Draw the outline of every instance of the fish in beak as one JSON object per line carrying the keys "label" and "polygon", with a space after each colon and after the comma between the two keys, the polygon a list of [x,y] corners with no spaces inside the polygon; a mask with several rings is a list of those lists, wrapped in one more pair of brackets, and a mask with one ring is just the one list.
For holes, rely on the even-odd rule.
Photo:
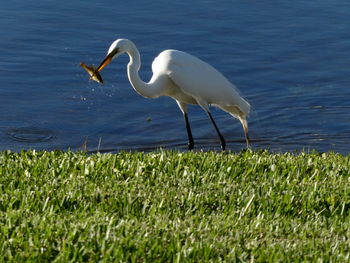
{"label": "fish in beak", "polygon": [[103,80],[101,76],[97,70],[92,66],[90,66],[86,65],[83,61],[82,63],[81,61],[80,66],[83,68],[87,71],[90,76],[90,80],[93,80],[99,83],[103,84]]}
{"label": "fish in beak", "polygon": [[96,72],[99,72],[100,71],[111,62],[114,55],[115,54],[112,53],[108,54],[98,67],[97,66]]}
{"label": "fish in beak", "polygon": [[100,83],[103,84],[103,80],[100,74],[99,73],[104,67],[110,63],[115,55],[117,55],[117,54],[119,50],[120,49],[116,48],[108,54],[105,58],[97,68],[95,68],[92,66],[88,66],[84,63],[83,62],[79,65],[82,67],[87,71],[90,76],[90,80],[95,80],[95,81]]}

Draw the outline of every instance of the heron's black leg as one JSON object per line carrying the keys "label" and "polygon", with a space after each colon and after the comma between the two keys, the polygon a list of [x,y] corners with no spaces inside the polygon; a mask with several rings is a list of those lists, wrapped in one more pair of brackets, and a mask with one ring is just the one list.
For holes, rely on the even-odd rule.
{"label": "heron's black leg", "polygon": [[189,122],[187,113],[183,113],[186,125],[187,132],[188,136],[188,150],[192,150],[194,146],[194,141],[193,139],[191,130]]}
{"label": "heron's black leg", "polygon": [[219,136],[221,142],[221,146],[222,150],[225,150],[226,144],[224,137],[223,137],[218,128],[210,112],[209,111],[207,112],[217,132]]}

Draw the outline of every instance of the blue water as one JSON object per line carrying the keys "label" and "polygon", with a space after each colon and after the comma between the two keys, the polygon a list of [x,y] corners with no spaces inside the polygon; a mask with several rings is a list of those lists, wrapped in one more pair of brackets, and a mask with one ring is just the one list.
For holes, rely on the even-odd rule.
{"label": "blue water", "polygon": [[[127,56],[120,57],[102,71],[105,85],[89,82],[87,74],[79,66],[80,61],[97,65],[103,59],[111,42],[118,38],[132,39],[140,51],[142,59],[141,77],[146,81],[151,77],[151,64],[155,56],[162,50],[171,48],[185,51],[197,56],[213,65],[238,87],[241,93],[252,105],[249,123],[253,149],[269,149],[273,151],[289,151],[315,149],[319,151],[332,151],[349,154],[350,120],[350,21],[349,16],[350,2],[346,0],[286,1],[216,1],[212,0],[174,1],[88,1],[32,1],[11,0],[0,4],[0,150],[41,149],[76,149],[86,148],[91,151],[150,150],[162,147],[169,149],[186,149],[187,137],[182,114],[173,100],[165,97],[154,100],[142,98],[131,88],[126,75]],[[220,149],[219,140],[205,113],[197,106],[190,106],[189,115],[196,144],[195,149]],[[228,149],[237,151],[245,147],[244,136],[240,123],[220,110],[212,107],[212,113],[228,144]]]}

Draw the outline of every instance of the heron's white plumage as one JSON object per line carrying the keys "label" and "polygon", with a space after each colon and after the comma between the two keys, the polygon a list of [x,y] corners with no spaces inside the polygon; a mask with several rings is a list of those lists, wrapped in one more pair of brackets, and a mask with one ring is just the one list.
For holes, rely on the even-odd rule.
{"label": "heron's white plumage", "polygon": [[213,67],[200,59],[182,51],[174,50],[166,50],[160,53],[154,60],[152,64],[153,75],[150,81],[146,83],[141,80],[138,73],[141,65],[140,54],[136,47],[130,40],[122,39],[118,39],[112,43],[109,49],[108,54],[97,70],[99,71],[114,58],[123,53],[127,53],[130,57],[130,61],[128,65],[128,75],[130,82],[135,90],[142,96],[150,98],[155,98],[161,96],[169,96],[176,100],[185,117],[187,130],[189,137],[189,148],[193,147],[193,141],[187,116],[187,104],[199,104],[209,115],[220,137],[223,150],[225,147],[225,142],[216,125],[209,111],[209,105],[214,105],[227,112],[241,121],[246,137],[248,144],[248,127],[246,117],[249,115],[250,107],[249,103],[240,96],[238,90],[229,80]]}
{"label": "heron's white plumage", "polygon": [[175,50],[167,50],[162,52],[157,56],[152,64],[152,70],[154,74],[158,76],[165,75],[169,77],[174,83],[176,85],[175,89],[179,89],[184,93],[193,98],[195,102],[199,104],[207,110],[208,110],[208,104],[214,105],[234,115],[240,114],[237,117],[245,118],[249,114],[250,106],[239,94],[236,88],[231,82],[212,66],[196,57],[184,52]]}

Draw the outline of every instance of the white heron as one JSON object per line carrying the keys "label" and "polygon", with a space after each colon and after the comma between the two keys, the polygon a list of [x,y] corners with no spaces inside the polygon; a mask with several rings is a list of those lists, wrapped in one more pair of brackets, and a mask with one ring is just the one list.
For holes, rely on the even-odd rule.
{"label": "white heron", "polygon": [[192,150],[194,146],[194,142],[189,122],[187,104],[198,104],[208,115],[220,139],[222,150],[225,150],[226,142],[212,116],[209,109],[209,105],[215,106],[230,114],[235,118],[239,119],[243,127],[244,132],[247,145],[249,147],[248,125],[246,119],[250,110],[250,104],[240,96],[238,91],[234,85],[218,71],[210,65],[196,57],[184,52],[176,50],[166,50],[160,53],[154,60],[152,64],[153,75],[148,83],[142,81],[138,73],[141,66],[140,53],[132,41],[125,39],[118,39],[112,43],[105,58],[96,70],[96,73],[100,71],[115,58],[122,54],[126,53],[129,55],[130,61],[127,66],[127,72],[130,83],[136,92],[142,96],[148,98],[156,98],[162,96],[169,96],[175,100],[183,114],[188,136],[188,149]]}

